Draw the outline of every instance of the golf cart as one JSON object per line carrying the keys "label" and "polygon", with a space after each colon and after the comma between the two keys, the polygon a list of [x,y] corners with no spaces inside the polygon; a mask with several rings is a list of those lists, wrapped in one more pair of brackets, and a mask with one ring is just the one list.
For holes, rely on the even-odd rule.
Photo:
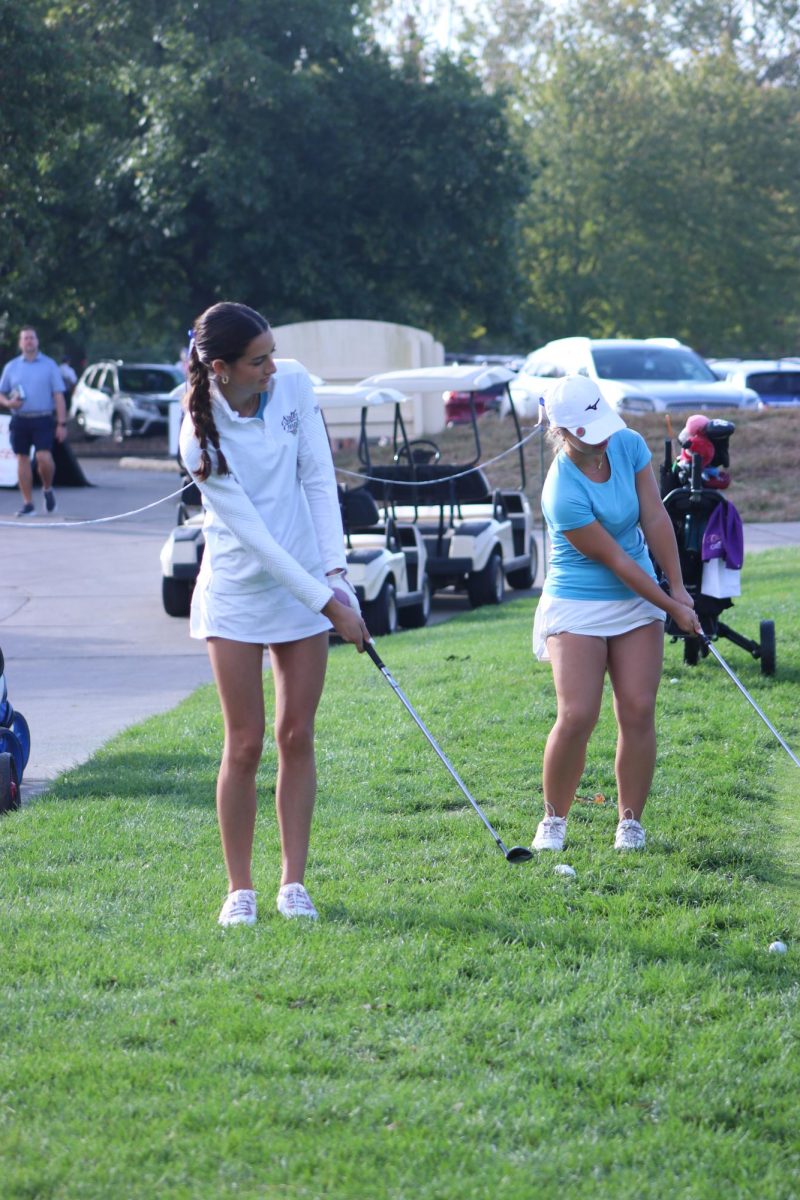
{"label": "golf cart", "polygon": [[[426,625],[430,612],[431,590],[427,575],[425,543],[419,530],[411,524],[401,527],[393,518],[382,516],[373,497],[364,486],[352,488],[339,487],[339,499],[345,536],[345,553],[349,579],[357,593],[368,628],[376,637],[394,633],[399,626],[410,628]],[[185,474],[185,484],[178,506],[177,525],[161,548],[162,604],[168,616],[187,617],[204,549],[202,496],[196,484]],[[360,409],[360,440],[366,445],[369,412],[388,406],[398,409],[407,398],[399,392],[377,387],[318,386],[314,387],[324,418],[326,410]]]}
{"label": "golf cart", "polygon": [[[367,487],[381,508],[386,520],[392,519],[400,530],[412,525],[422,536],[427,553],[427,570],[433,589],[466,589],[472,607],[502,602],[505,582],[513,589],[530,589],[536,576],[538,557],[530,507],[524,488],[526,483],[523,450],[519,447],[520,490],[493,488],[479,463],[481,456],[481,441],[475,404],[470,415],[474,444],[474,455],[464,463],[443,462],[439,446],[429,438],[409,439],[397,405],[393,438],[393,461],[386,465],[371,464],[365,439],[359,455]],[[516,374],[507,367],[483,364],[424,368],[382,373],[362,381],[362,387],[392,388],[408,396],[425,392],[457,391],[472,394],[503,383],[508,393],[508,408],[520,444],[523,437],[508,385]]]}
{"label": "golf cart", "polygon": [[[381,513],[367,486],[348,487],[340,485],[338,490],[345,540],[348,578],[356,591],[365,621],[372,635],[381,636],[395,632],[398,626],[409,628],[425,626],[430,615],[431,589],[426,568],[426,546],[420,530],[412,523],[400,524],[391,514]],[[351,386],[322,385],[314,389],[324,416],[346,409],[360,408],[359,459],[369,462],[368,435],[369,418],[379,410],[394,406],[394,423],[401,421],[400,406],[406,402],[406,396],[389,388],[359,385]]]}

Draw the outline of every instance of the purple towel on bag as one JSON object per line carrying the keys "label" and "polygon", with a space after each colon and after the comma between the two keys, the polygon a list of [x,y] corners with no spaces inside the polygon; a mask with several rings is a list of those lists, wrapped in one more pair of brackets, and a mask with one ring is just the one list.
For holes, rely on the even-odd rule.
{"label": "purple towel on bag", "polygon": [[732,569],[741,569],[744,555],[744,544],[743,527],[740,515],[731,502],[721,499],[710,516],[704,532],[701,551],[701,557],[704,562],[714,558],[722,558],[727,566]]}

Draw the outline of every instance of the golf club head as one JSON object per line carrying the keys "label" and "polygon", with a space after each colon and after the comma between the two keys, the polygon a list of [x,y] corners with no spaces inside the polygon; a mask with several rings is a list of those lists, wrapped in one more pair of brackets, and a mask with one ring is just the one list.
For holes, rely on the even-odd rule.
{"label": "golf club head", "polygon": [[517,846],[506,850],[505,856],[508,862],[515,864],[530,861],[534,856],[533,851],[525,847]]}

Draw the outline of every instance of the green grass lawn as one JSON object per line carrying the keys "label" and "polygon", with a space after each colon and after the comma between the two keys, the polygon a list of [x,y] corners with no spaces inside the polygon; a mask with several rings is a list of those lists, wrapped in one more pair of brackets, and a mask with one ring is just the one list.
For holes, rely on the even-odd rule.
{"label": "green grass lawn", "polygon": [[[307,884],[322,916],[316,926],[285,922],[274,914],[279,855],[273,805],[274,747],[267,739],[255,865],[262,914],[255,929],[219,930],[215,921],[225,888],[212,796],[222,728],[212,688],[122,735],[0,827],[3,928],[0,955],[0,1193],[4,1199],[145,1197],[354,1200],[527,1200],[532,1197],[787,1200],[800,1194],[797,895],[800,834],[795,767],[713,658],[684,667],[679,645],[668,644],[659,706],[660,762],[645,820],[649,847],[643,855],[614,853],[613,721],[608,702],[594,738],[564,853],[509,867],[378,670],[346,646],[333,649],[318,735],[320,791]],[[530,657],[532,604],[521,601],[383,641],[379,647],[391,670],[508,844],[529,843],[539,816],[541,753],[555,710],[549,669]],[[763,616],[777,622],[778,674],[767,680],[751,657],[724,641],[721,652],[796,752],[800,745],[799,551],[751,555],[730,624],[753,637]],[[553,874],[558,860],[576,868],[573,881]],[[778,936],[790,945],[785,957],[766,952]]]}

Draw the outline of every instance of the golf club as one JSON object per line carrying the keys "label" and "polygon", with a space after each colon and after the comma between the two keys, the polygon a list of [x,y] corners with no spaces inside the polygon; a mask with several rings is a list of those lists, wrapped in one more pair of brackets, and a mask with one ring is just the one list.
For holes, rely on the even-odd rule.
{"label": "golf club", "polygon": [[492,836],[508,862],[519,863],[530,860],[533,856],[533,852],[526,848],[519,846],[508,849],[468,790],[444,753],[411,704],[381,659],[371,641],[367,641],[364,646],[368,654],[399,698],[435,751]]}
{"label": "golf club", "polygon": [[800,762],[791,749],[741,682],[715,647],[710,639],[705,634],[701,634],[700,639],[706,647],[714,656],[758,714],[796,765],[800,768]]}

